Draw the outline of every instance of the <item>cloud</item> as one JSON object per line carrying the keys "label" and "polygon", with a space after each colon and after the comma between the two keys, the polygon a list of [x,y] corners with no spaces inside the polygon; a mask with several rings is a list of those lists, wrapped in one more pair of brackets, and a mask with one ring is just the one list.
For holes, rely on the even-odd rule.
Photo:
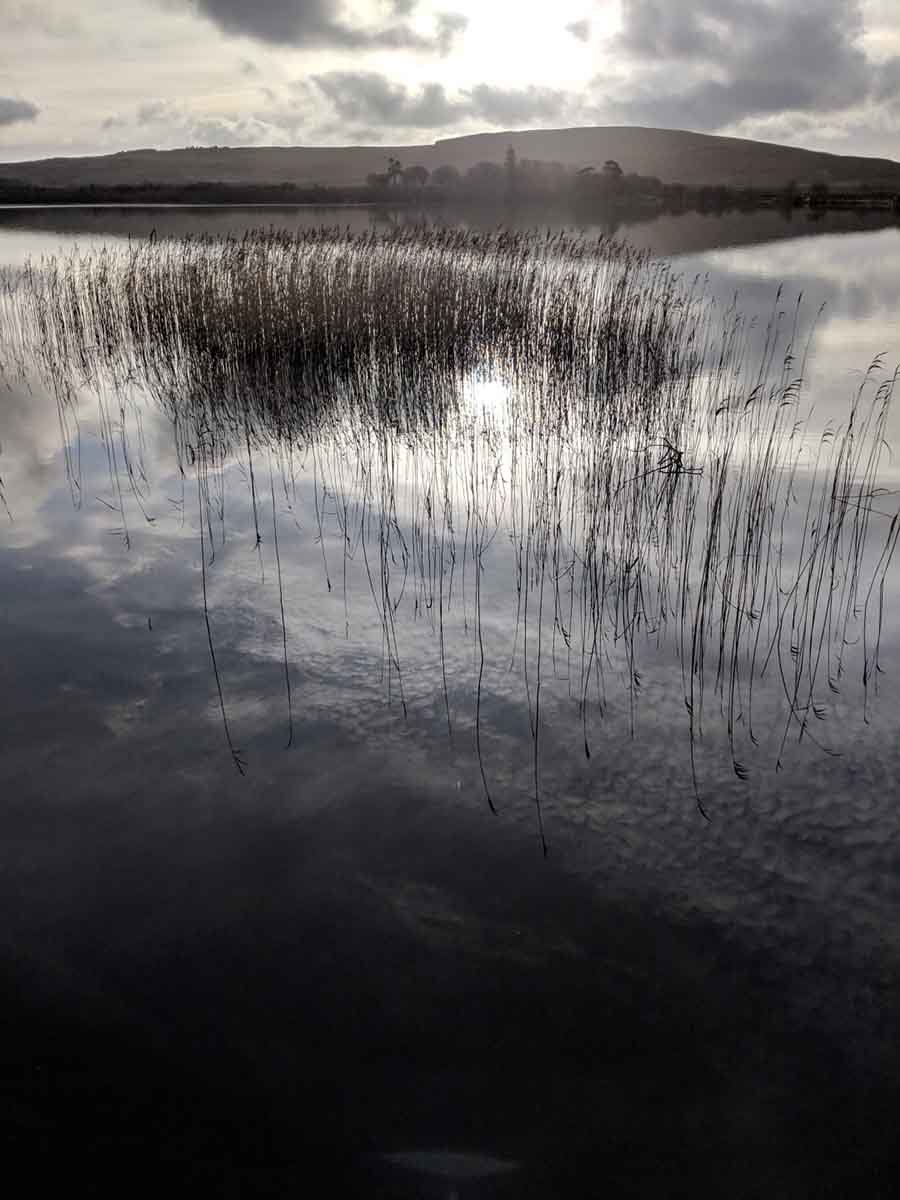
{"label": "cloud", "polygon": [[590,40],[591,28],[591,22],[586,17],[569,23],[565,27],[565,31],[569,33],[579,41],[586,43]]}
{"label": "cloud", "polygon": [[286,103],[273,93],[269,104],[253,111],[200,112],[185,98],[149,99],[139,104],[129,114],[113,113],[100,123],[101,133],[108,135],[105,145],[151,145],[161,148],[192,146],[286,146],[295,144],[304,124],[304,118],[296,103]]}
{"label": "cloud", "polygon": [[390,81],[385,75],[375,72],[334,71],[311,77],[312,81],[342,120],[352,122],[376,120],[387,126],[421,128],[452,125],[467,115],[465,106],[448,98],[443,86],[437,83],[427,83],[415,91]]}
{"label": "cloud", "polygon": [[570,109],[575,101],[563,91],[533,86],[520,89],[504,89],[483,83],[451,97],[440,83],[430,82],[411,90],[380,73],[367,71],[334,71],[311,77],[312,81],[340,120],[349,123],[377,122],[388,128],[433,129],[455,125],[465,120],[479,120],[494,125],[508,125],[557,119]]}
{"label": "cloud", "polygon": [[268,121],[256,115],[235,114],[205,117],[193,120],[189,127],[190,144],[201,146],[284,146],[292,144],[294,140],[292,129],[273,121]]}
{"label": "cloud", "polygon": [[611,50],[625,69],[619,81],[607,83],[607,104],[620,121],[716,129],[749,118],[787,112],[834,112],[867,102],[878,72],[861,45],[863,22],[859,0],[811,0],[788,4],[770,0],[697,0],[688,8],[662,0],[622,0],[622,28],[612,41]]}
{"label": "cloud", "polygon": [[892,110],[900,110],[900,57],[893,57],[879,65],[875,87],[875,99]]}
{"label": "cloud", "polygon": [[467,29],[469,21],[464,14],[448,12],[439,14],[436,19],[437,25],[435,40],[437,48],[443,57],[448,55],[453,48],[457,40]]}
{"label": "cloud", "polygon": [[109,114],[99,127],[116,145],[136,142],[164,147],[180,145],[291,145],[303,138],[325,143],[330,141],[378,144],[393,137],[432,136],[465,125],[511,127],[545,123],[580,114],[579,101],[565,92],[536,86],[504,89],[483,82],[467,90],[449,91],[436,80],[408,87],[377,71],[333,70],[297,79],[283,89],[266,89],[265,102],[250,110],[203,111],[188,97],[147,98],[126,113]]}
{"label": "cloud", "polygon": [[343,5],[331,0],[228,0],[184,0],[213,22],[225,33],[244,36],[275,45],[303,46],[324,46],[346,49],[410,49],[447,54],[468,22],[461,14],[444,13],[437,15],[435,31],[430,35],[422,33],[408,21],[414,14],[419,0],[386,0],[386,20],[364,22],[346,13]]}
{"label": "cloud", "polygon": [[[747,0],[746,4],[733,4],[733,0],[699,0],[689,9],[668,3],[664,0],[622,0],[622,29],[615,39],[615,48],[629,58],[670,62],[674,59],[706,58],[714,55],[721,45],[724,34],[739,24],[757,23],[760,5],[758,0]],[[736,10],[732,14],[728,12],[730,5]]]}
{"label": "cloud", "polygon": [[145,101],[138,106],[136,116],[137,124],[142,125],[156,124],[167,121],[172,122],[180,116],[180,108],[174,101],[161,99]]}
{"label": "cloud", "polygon": [[35,121],[40,111],[38,107],[30,101],[0,96],[0,126],[11,125],[18,122],[29,121]]}
{"label": "cloud", "polygon": [[522,89],[504,89],[485,84],[479,84],[468,93],[470,114],[493,124],[508,124],[559,119],[573,105],[574,99],[562,90],[532,86]]}
{"label": "cloud", "polygon": [[81,28],[78,17],[69,12],[60,12],[51,5],[22,0],[18,3],[0,0],[0,28],[9,33],[37,32],[53,38],[66,38],[78,32]]}

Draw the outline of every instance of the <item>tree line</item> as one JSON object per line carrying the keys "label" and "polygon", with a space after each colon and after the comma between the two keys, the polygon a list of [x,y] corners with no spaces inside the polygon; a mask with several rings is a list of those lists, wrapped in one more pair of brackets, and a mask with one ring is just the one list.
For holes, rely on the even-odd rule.
{"label": "tree line", "polygon": [[775,206],[787,209],[803,205],[821,209],[829,207],[892,207],[900,212],[900,195],[877,189],[835,191],[824,177],[803,186],[792,180],[776,188],[726,186],[721,184],[687,185],[680,182],[665,182],[656,176],[625,171],[618,161],[609,158],[600,166],[589,164],[577,169],[559,162],[518,158],[513,147],[508,146],[503,164],[483,160],[463,171],[448,163],[430,171],[420,164],[405,166],[396,157],[389,158],[387,171],[368,175],[367,186],[385,197],[423,199],[432,194],[462,202],[468,199],[528,203],[565,202],[580,208],[639,208],[678,211],[689,209],[714,212]]}
{"label": "tree line", "polygon": [[104,184],[59,187],[36,185],[16,179],[0,180],[0,204],[251,204],[298,205],[383,204],[404,205],[484,203],[529,206],[568,206],[584,212],[603,210],[681,211],[691,209],[714,212],[776,205],[787,209],[808,204],[810,208],[845,207],[893,207],[900,212],[900,197],[884,192],[835,193],[823,178],[803,188],[792,180],[775,191],[757,188],[716,185],[690,186],[624,170],[615,159],[576,168],[556,161],[519,158],[510,144],[502,163],[481,160],[464,171],[449,163],[430,170],[420,163],[405,164],[394,155],[388,157],[385,170],[368,174],[365,185],[326,186],[306,183],[227,183],[223,182]]}

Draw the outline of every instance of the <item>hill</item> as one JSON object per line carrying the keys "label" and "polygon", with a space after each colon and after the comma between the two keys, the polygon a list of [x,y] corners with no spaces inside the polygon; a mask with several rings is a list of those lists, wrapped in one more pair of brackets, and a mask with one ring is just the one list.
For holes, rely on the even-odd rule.
{"label": "hill", "polygon": [[507,145],[512,145],[519,157],[560,161],[569,166],[601,165],[605,159],[616,159],[626,171],[692,186],[708,185],[780,189],[792,180],[803,186],[823,178],[835,189],[864,187],[900,190],[900,163],[885,159],[836,155],[757,141],[674,130],[633,127],[588,127],[515,133],[489,133],[440,141],[434,146],[438,157],[458,164],[456,155],[464,157],[467,165],[482,158],[501,162]]}
{"label": "hill", "polygon": [[802,187],[823,178],[835,189],[852,190],[863,188],[900,192],[900,164],[891,160],[829,154],[769,143],[673,130],[632,127],[586,127],[582,128],[485,133],[444,139],[428,145],[335,147],[189,148],[167,151],[144,149],[91,157],[50,159],[0,164],[0,180],[17,180],[40,186],[66,187],[196,183],[267,184],[288,183],[342,187],[364,183],[368,174],[384,170],[389,156],[396,156],[404,165],[421,164],[430,170],[447,163],[464,171],[479,161],[502,162],[509,144],[520,158],[554,161],[575,169],[616,159],[625,170],[691,186],[718,185],[778,190],[792,180]]}

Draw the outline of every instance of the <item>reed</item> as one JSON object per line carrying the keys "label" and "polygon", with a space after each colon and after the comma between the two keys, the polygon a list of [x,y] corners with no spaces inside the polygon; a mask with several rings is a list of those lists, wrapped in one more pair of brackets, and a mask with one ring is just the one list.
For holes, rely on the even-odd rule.
{"label": "reed", "polygon": [[696,753],[706,721],[722,720],[736,777],[746,779],[757,741],[758,688],[775,683],[782,713],[775,765],[781,768],[789,741],[806,739],[834,754],[826,735],[828,698],[840,689],[853,657],[867,707],[877,684],[886,581],[900,532],[896,500],[879,482],[895,377],[874,362],[840,424],[815,430],[802,408],[806,354],[800,309],[786,310],[779,295],[761,337],[734,305],[718,306],[703,286],[614,241],[438,230],[359,235],[332,229],[286,234],[271,229],[232,239],[157,241],[44,261],[4,277],[0,322],[0,368],[25,376],[36,370],[55,391],[74,497],[80,497],[72,396],[87,386],[98,396],[113,498],[127,543],[129,514],[150,520],[138,417],[149,396],[169,414],[183,476],[196,475],[206,626],[226,737],[238,770],[246,765],[231,739],[206,602],[206,571],[215,558],[214,520],[225,537],[225,464],[243,462],[261,562],[264,535],[255,459],[267,464],[290,742],[296,730],[277,507],[294,511],[297,467],[312,470],[316,530],[328,589],[341,580],[345,636],[350,636],[350,578],[359,560],[381,629],[386,687],[406,713],[401,621],[428,619],[436,631],[448,736],[455,736],[447,668],[447,616],[458,605],[474,652],[473,740],[488,804],[496,805],[483,737],[482,690],[491,650],[483,619],[483,584],[497,537],[511,546],[512,671],[520,671],[533,739],[533,798],[544,844],[541,765],[542,701],[548,679],[563,678],[577,714],[588,758],[613,676],[624,684],[634,731],[645,674],[643,656],[669,646],[680,669],[696,802],[704,817],[710,813]]}

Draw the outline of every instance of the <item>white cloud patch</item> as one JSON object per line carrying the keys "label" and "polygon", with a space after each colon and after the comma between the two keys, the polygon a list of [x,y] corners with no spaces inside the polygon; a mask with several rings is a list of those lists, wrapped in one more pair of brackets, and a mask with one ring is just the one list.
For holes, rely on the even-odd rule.
{"label": "white cloud patch", "polygon": [[184,146],[286,146],[296,144],[304,127],[304,116],[296,104],[281,104],[273,95],[273,104],[254,112],[228,111],[213,113],[197,111],[184,99],[154,99],[143,102],[130,114],[112,114],[101,123],[103,131],[132,144],[152,144],[166,149]]}
{"label": "white cloud patch", "polygon": [[29,33],[37,33],[53,38],[67,38],[78,34],[83,27],[78,16],[65,6],[46,3],[37,3],[32,0],[0,0],[0,29],[6,36],[14,36]]}

